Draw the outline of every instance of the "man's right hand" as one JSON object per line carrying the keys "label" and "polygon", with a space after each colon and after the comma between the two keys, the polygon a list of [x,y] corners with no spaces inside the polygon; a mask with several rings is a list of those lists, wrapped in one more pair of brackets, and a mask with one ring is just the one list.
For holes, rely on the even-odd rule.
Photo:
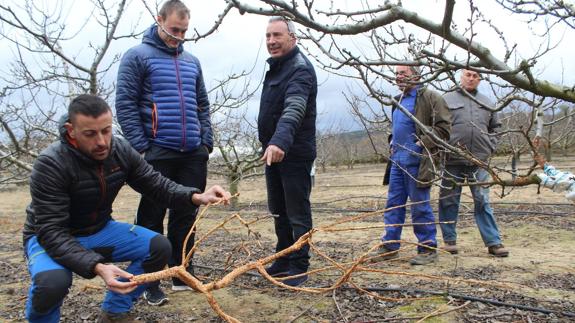
{"label": "man's right hand", "polygon": [[192,195],[192,203],[196,205],[204,205],[222,202],[226,205],[228,205],[231,198],[231,194],[218,185],[214,185],[208,189],[203,193],[196,193]]}
{"label": "man's right hand", "polygon": [[138,287],[137,283],[131,281],[123,282],[116,279],[119,278],[124,278],[128,280],[133,278],[133,275],[121,269],[114,265],[98,263],[94,269],[95,274],[101,277],[104,281],[108,290],[122,294],[126,294],[132,291]]}
{"label": "man's right hand", "polygon": [[269,145],[266,149],[264,153],[264,154],[260,160],[265,161],[266,161],[267,166],[271,166],[272,163],[278,163],[282,161],[285,155],[285,153],[282,149],[275,145]]}

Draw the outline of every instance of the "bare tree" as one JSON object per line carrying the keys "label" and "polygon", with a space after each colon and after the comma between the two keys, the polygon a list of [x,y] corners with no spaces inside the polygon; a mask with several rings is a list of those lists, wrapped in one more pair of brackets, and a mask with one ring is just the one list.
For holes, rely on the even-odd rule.
{"label": "bare tree", "polygon": [[[2,103],[6,108],[0,112],[1,130],[8,135],[0,137],[0,168],[3,172],[2,179],[3,184],[25,182],[34,159],[43,148],[58,137],[56,118],[63,112],[70,98],[80,93],[97,94],[107,99],[115,91],[112,83],[106,80],[110,70],[119,60],[120,54],[111,52],[110,45],[118,39],[138,36],[133,30],[122,36],[116,31],[126,8],[126,1],[94,1],[86,8],[87,20],[73,30],[68,23],[73,9],[62,1],[40,4],[31,0],[0,3],[0,34],[4,40],[13,45],[15,59],[1,79],[4,84],[0,90]],[[100,31],[96,38],[83,39],[90,24]],[[78,47],[74,46],[80,40],[85,45]]]}
{"label": "bare tree", "polygon": [[[551,129],[559,119],[551,107],[564,101],[575,102],[575,87],[540,78],[545,65],[539,62],[544,58],[555,54],[555,49],[560,41],[550,31],[564,32],[569,36],[573,31],[573,6],[559,1],[501,1],[487,2],[445,0],[442,18],[433,17],[424,10],[409,9],[407,4],[400,1],[364,1],[354,4],[351,11],[343,8],[344,4],[334,2],[263,0],[256,5],[252,2],[237,0],[224,0],[242,12],[269,16],[280,15],[288,17],[302,26],[299,32],[305,49],[309,51],[321,67],[329,72],[349,77],[361,83],[367,94],[377,101],[376,105],[399,104],[390,94],[391,85],[394,81],[393,67],[399,65],[421,66],[423,70],[421,84],[445,90],[458,85],[454,71],[463,68],[471,69],[483,74],[490,84],[498,104],[486,108],[493,111],[504,111],[515,106],[532,116],[527,123],[516,129],[514,121],[499,136],[515,135],[522,140],[512,149],[536,151],[530,139],[536,132],[535,120],[545,120],[543,126],[546,130],[542,136],[557,137]],[[539,40],[539,46],[532,52],[523,52],[518,44],[499,27],[504,22],[490,12],[505,10],[519,19],[527,17],[526,26],[533,29],[533,40]],[[488,168],[495,179],[500,180],[495,169],[479,161],[467,152],[442,142],[442,146],[451,153],[461,154],[484,168]],[[552,19],[554,23],[547,25],[539,23],[548,32],[538,33],[534,20],[541,16]],[[359,112],[365,128],[371,118]],[[484,34],[492,37],[488,45]],[[498,6],[500,10],[492,10]]]}

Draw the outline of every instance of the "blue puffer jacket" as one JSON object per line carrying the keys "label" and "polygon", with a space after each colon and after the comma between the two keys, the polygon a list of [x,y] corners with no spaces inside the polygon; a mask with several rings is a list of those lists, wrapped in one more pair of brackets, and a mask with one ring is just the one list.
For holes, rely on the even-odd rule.
{"label": "blue puffer jacket", "polygon": [[269,58],[268,62],[270,66],[269,70],[266,74],[263,85],[258,118],[258,134],[264,150],[270,145],[276,145],[286,153],[284,161],[313,161],[316,157],[316,112],[317,80],[314,68],[310,61],[301,53],[298,47],[295,48],[280,58]]}
{"label": "blue puffer jacket", "polygon": [[208,98],[199,61],[196,57],[184,51],[182,44],[177,48],[167,47],[158,34],[155,24],[145,32],[142,43],[132,48],[124,54],[118,72],[116,96],[116,108],[118,120],[125,136],[137,151],[144,152],[152,145],[184,152],[192,151],[205,144],[211,152],[213,144]]}

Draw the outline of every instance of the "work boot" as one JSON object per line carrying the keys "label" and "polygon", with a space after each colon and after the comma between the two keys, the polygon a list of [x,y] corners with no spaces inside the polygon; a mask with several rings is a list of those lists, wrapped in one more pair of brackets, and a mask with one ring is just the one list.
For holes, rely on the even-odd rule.
{"label": "work boot", "polygon": [[426,251],[422,252],[419,252],[417,256],[414,257],[408,262],[412,265],[426,265],[432,263],[436,261],[438,257],[437,252],[433,251]]}
{"label": "work boot", "polygon": [[496,257],[506,257],[509,255],[509,251],[501,244],[499,244],[497,245],[489,246],[488,249],[488,253]]}
{"label": "work boot", "polygon": [[394,259],[399,257],[399,252],[398,250],[394,250],[388,249],[385,245],[381,245],[376,249],[370,252],[368,255],[370,257],[369,262],[374,263],[382,261]]}
{"label": "work boot", "polygon": [[275,261],[272,265],[265,269],[266,271],[270,276],[278,278],[283,277],[289,276],[289,264],[287,263],[282,262],[278,261]]}
{"label": "work boot", "polygon": [[458,254],[458,248],[456,244],[456,241],[444,241],[444,245],[441,249],[450,253],[451,254]]}
{"label": "work boot", "polygon": [[99,316],[96,321],[96,323],[124,323],[143,322],[138,320],[135,314],[132,314],[128,312],[122,313],[110,313],[103,310],[102,310]]}

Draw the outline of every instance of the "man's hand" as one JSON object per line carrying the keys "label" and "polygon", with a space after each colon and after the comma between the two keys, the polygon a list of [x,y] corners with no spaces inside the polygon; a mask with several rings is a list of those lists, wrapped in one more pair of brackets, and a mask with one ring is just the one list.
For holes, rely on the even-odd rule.
{"label": "man's hand", "polygon": [[122,282],[116,279],[121,278],[129,279],[133,278],[133,275],[121,269],[114,265],[98,263],[95,267],[94,271],[96,275],[100,276],[105,283],[107,288],[111,291],[116,292],[122,294],[126,294],[132,291],[137,288],[137,283],[129,281],[126,282]]}
{"label": "man's hand", "polygon": [[268,166],[271,166],[272,163],[277,163],[282,161],[285,155],[285,153],[282,149],[277,146],[273,145],[269,145],[266,149],[264,153],[264,154],[260,160],[265,161]]}
{"label": "man's hand", "polygon": [[227,206],[231,197],[231,194],[218,185],[214,185],[207,190],[203,193],[197,193],[192,195],[192,203],[196,205],[204,205],[222,202]]}

